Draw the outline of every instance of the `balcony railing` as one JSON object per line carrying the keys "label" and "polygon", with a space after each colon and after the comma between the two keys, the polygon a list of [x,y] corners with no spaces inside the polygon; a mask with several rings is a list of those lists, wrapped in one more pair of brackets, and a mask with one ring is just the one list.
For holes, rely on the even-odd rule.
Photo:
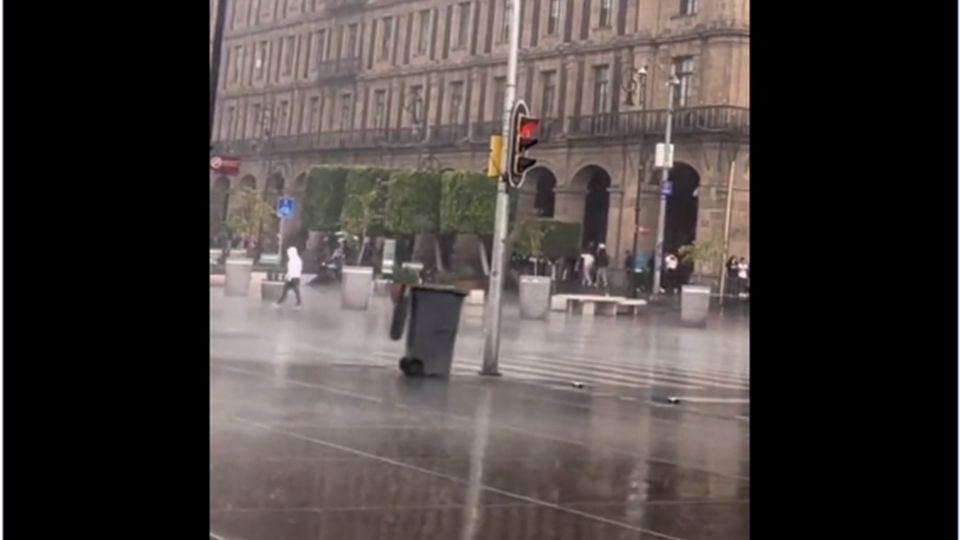
{"label": "balcony railing", "polygon": [[431,130],[431,134],[428,140],[429,144],[453,144],[465,141],[468,136],[468,125],[443,125],[433,126]]}
{"label": "balcony railing", "polygon": [[326,5],[328,10],[332,12],[342,11],[346,11],[354,9],[359,9],[366,5],[366,0],[327,0]]}
{"label": "balcony railing", "polygon": [[[645,134],[658,134],[665,133],[667,110],[625,111],[617,114],[605,113],[587,116],[570,117],[569,134],[575,136],[641,136]],[[673,133],[680,134],[713,133],[749,136],[749,109],[745,108],[721,106],[680,108],[673,112]]]}
{"label": "balcony railing", "polygon": [[356,75],[360,71],[361,63],[360,57],[350,57],[330,60],[319,63],[317,67],[317,78],[323,80],[340,77],[347,77]]}
{"label": "balcony railing", "polygon": [[[468,141],[469,127],[465,125],[441,125],[431,126],[429,140],[423,128],[406,127],[327,131],[307,134],[274,136],[268,139],[254,139],[219,141],[214,144],[216,153],[245,156],[344,148],[373,148],[386,145],[412,145],[427,144],[441,146],[460,144]],[[651,134],[660,135],[666,130],[666,110],[649,110],[570,117],[566,137],[578,139],[597,137],[640,137]],[[719,107],[682,108],[674,112],[673,133],[679,135],[713,134],[741,137],[749,136],[749,108]],[[474,122],[470,144],[486,145],[490,135],[500,133],[500,121]],[[537,138],[544,142],[557,139],[564,134],[561,119],[547,118],[542,120],[536,131]]]}

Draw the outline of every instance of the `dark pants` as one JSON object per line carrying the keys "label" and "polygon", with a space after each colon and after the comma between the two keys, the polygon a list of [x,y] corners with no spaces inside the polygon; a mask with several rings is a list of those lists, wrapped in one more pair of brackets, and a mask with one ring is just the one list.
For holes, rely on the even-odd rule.
{"label": "dark pants", "polygon": [[301,305],[301,296],[299,287],[300,283],[300,278],[294,278],[287,281],[284,286],[281,296],[277,303],[282,304],[285,300],[289,291],[292,290],[294,291],[297,300],[296,305]]}

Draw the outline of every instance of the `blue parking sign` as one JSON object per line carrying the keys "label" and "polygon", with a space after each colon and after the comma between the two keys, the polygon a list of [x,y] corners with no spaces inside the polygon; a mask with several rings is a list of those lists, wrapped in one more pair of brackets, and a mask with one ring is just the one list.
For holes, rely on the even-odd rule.
{"label": "blue parking sign", "polygon": [[661,194],[667,196],[672,195],[673,188],[672,181],[668,180],[662,181],[661,190]]}
{"label": "blue parking sign", "polygon": [[295,205],[295,201],[294,197],[284,196],[277,199],[277,214],[282,219],[290,218],[294,213]]}

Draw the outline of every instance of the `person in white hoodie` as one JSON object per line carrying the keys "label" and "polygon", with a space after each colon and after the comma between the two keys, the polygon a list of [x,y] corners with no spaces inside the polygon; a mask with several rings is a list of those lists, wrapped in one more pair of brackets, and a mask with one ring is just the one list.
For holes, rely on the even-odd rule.
{"label": "person in white hoodie", "polygon": [[299,286],[302,272],[302,259],[298,256],[298,251],[296,247],[290,246],[287,251],[286,281],[281,296],[276,305],[279,306],[284,302],[289,291],[293,290],[296,296],[296,307],[301,306],[301,295]]}

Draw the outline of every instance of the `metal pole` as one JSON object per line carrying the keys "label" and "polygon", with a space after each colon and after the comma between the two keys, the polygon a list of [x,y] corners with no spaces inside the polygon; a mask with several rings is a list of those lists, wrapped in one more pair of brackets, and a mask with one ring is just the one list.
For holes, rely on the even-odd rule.
{"label": "metal pole", "polygon": [[216,15],[213,39],[213,49],[211,59],[210,90],[209,103],[209,139],[212,146],[213,139],[215,106],[219,81],[221,58],[222,40],[227,0],[217,0]]}
{"label": "metal pole", "polygon": [[673,77],[667,82],[669,96],[665,134],[665,157],[669,156],[671,160],[665,161],[661,176],[659,208],[657,231],[657,240],[655,248],[655,269],[651,294],[658,295],[660,291],[663,261],[664,257],[663,250],[665,231],[665,218],[667,203],[667,196],[662,189],[668,180],[672,155],[670,150],[672,131],[672,123],[674,103]]}
{"label": "metal pole", "polygon": [[638,247],[639,222],[641,210],[641,194],[644,177],[643,162],[641,158],[640,165],[638,172],[636,198],[634,208],[634,226],[632,246],[633,260],[631,263],[631,267],[627,269],[627,277],[629,281],[630,293],[629,297],[634,298],[637,293],[637,280],[635,272]]}
{"label": "metal pole", "polygon": [[[498,182],[490,280],[485,315],[483,361],[481,375],[499,375],[498,366],[500,347],[500,331],[503,276],[505,271],[504,256],[508,222],[509,198],[507,191],[507,175],[509,174],[508,149],[509,144],[504,144],[501,163],[506,170]],[[502,123],[502,131],[505,142],[509,143],[511,115],[515,100],[519,43],[520,7],[522,0],[511,0],[510,44]]]}
{"label": "metal pole", "polygon": [[733,198],[734,192],[733,192],[735,173],[735,167],[736,159],[731,161],[729,174],[727,196],[724,225],[723,252],[723,259],[724,266],[720,274],[720,298],[719,302],[722,306],[725,295],[725,287],[727,270],[725,266],[729,250],[729,241],[731,222],[731,217]]}

